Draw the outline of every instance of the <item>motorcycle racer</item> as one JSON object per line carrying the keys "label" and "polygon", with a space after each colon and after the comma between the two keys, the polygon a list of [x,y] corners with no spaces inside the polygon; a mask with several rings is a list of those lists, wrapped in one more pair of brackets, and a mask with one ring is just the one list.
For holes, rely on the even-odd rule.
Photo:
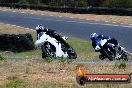
{"label": "motorcycle racer", "polygon": [[[110,36],[103,35],[99,35],[96,33],[92,33],[90,36],[90,37],[92,41],[92,45],[95,50],[95,52],[99,52],[102,54],[98,56],[100,57],[99,58],[102,60],[105,59],[105,55],[103,51],[102,52],[103,48],[105,48],[105,45],[109,43],[115,44],[112,46],[115,47],[119,44],[118,43],[117,40],[115,38],[111,38]],[[101,44],[104,46],[99,46],[101,45],[99,44],[104,42],[100,42],[103,40],[106,39],[107,40],[106,44]],[[100,48],[101,48],[101,49],[100,50]]]}
{"label": "motorcycle racer", "polygon": [[36,46],[40,48],[41,48],[42,52],[42,57],[44,58],[48,56],[49,55],[53,56],[54,57],[59,57],[64,56],[62,57],[76,58],[77,56],[75,50],[64,40],[67,40],[67,37],[62,37],[61,35],[56,33],[55,30],[52,30],[45,27],[41,24],[36,27],[37,37],[37,41],[35,43]]}
{"label": "motorcycle racer", "polygon": [[49,29],[45,27],[41,24],[36,27],[37,34],[39,34],[41,35],[37,35],[37,40],[42,36],[41,33],[39,32],[46,32],[46,34],[47,34],[52,37],[53,37],[59,41],[60,42],[61,42],[65,43],[63,39],[62,40],[63,37],[55,32],[55,30]]}
{"label": "motorcycle racer", "polygon": [[[45,27],[41,24],[37,26],[36,29],[37,35],[37,39],[38,39],[42,36],[41,33],[42,32],[47,32],[45,33],[51,36],[56,34],[55,30],[52,30]],[[38,35],[39,34],[41,35]]]}

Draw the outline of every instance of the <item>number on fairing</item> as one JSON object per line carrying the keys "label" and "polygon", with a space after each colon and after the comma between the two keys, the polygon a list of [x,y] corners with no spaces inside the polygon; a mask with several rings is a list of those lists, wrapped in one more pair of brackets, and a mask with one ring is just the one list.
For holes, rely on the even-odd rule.
{"label": "number on fairing", "polygon": [[38,34],[38,39],[40,39],[40,37],[45,33],[41,32]]}
{"label": "number on fairing", "polygon": [[99,43],[102,47],[107,41],[105,38],[104,40],[100,40]]}

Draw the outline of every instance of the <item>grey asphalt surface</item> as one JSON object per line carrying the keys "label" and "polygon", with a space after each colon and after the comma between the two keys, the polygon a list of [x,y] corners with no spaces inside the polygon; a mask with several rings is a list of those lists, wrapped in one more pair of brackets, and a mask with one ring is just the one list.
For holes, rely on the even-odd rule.
{"label": "grey asphalt surface", "polygon": [[99,34],[110,35],[111,37],[115,37],[119,42],[121,46],[125,47],[127,51],[132,52],[132,26],[119,24],[108,23],[102,22],[90,21],[75,19],[68,18],[64,17],[59,17],[42,15],[32,14],[15,12],[0,11],[0,22],[5,23],[12,24],[24,27],[26,27],[30,28],[35,29],[35,28],[38,24],[42,24],[46,27],[53,29],[60,33],[64,34],[68,36],[77,37],[82,39],[89,40],[89,37],[91,33],[95,32]]}
{"label": "grey asphalt surface", "polygon": [[[71,63],[76,64],[115,64],[116,62],[116,61],[102,60],[73,60],[73,62]],[[16,62],[27,63],[33,61],[43,62],[41,63],[45,62],[44,59],[31,59],[17,58],[9,58],[5,60],[11,62]],[[132,65],[132,61],[126,61],[125,60],[126,64],[131,65]],[[57,60],[57,59],[56,58],[56,60]],[[54,61],[55,61],[55,60],[54,59]]]}

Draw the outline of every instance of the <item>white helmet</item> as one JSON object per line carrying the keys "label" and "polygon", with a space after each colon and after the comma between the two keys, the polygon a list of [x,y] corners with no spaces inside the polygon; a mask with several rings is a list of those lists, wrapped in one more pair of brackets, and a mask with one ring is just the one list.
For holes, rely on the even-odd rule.
{"label": "white helmet", "polygon": [[95,39],[99,36],[95,33],[92,33],[90,36],[91,40]]}
{"label": "white helmet", "polygon": [[41,24],[37,26],[36,29],[37,30],[44,30],[44,26]]}

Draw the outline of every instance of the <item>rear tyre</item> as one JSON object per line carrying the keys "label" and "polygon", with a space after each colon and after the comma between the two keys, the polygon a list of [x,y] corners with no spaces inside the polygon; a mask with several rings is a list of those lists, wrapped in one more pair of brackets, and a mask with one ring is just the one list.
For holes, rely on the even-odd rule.
{"label": "rear tyre", "polygon": [[69,60],[70,59],[76,59],[77,57],[77,55],[75,51],[71,46],[68,51]]}
{"label": "rear tyre", "polygon": [[64,41],[62,41],[64,42],[60,44],[62,45],[62,50],[63,52],[67,52],[69,60],[70,59],[76,59],[77,57],[77,55],[75,51],[69,44]]}

